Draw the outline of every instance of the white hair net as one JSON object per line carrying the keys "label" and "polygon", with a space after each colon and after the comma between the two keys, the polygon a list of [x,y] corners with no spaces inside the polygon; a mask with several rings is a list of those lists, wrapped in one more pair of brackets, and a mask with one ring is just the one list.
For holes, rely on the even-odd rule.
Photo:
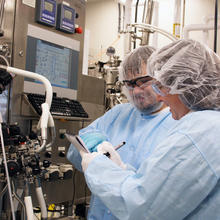
{"label": "white hair net", "polygon": [[[142,46],[138,48],[137,48],[125,56],[124,60],[123,61],[120,66],[119,73],[119,80],[121,80],[121,81],[128,78],[129,77],[133,76],[133,78],[135,78],[141,76],[147,75],[146,72],[146,67],[145,69],[142,68],[145,63],[146,66],[149,57],[155,50],[153,47],[149,46]],[[144,73],[143,72],[144,69]]]}
{"label": "white hair net", "polygon": [[178,94],[183,103],[190,109],[195,110],[206,110],[210,109],[215,110],[220,110],[220,60],[219,56],[206,46],[194,40],[179,40],[172,43],[153,53],[151,57],[148,61],[148,74],[157,80],[164,86],[170,89],[169,94]]}

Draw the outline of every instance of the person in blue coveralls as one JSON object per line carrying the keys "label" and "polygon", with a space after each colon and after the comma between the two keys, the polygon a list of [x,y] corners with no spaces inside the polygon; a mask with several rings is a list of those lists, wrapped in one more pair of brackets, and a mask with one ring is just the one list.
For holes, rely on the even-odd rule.
{"label": "person in blue coveralls", "polygon": [[[155,146],[159,144],[166,135],[171,126],[175,123],[168,108],[161,102],[156,100],[156,95],[151,87],[152,78],[148,74],[146,70],[147,61],[150,56],[155,50],[149,46],[143,46],[136,49],[126,56],[121,65],[120,79],[124,81],[126,93],[130,103],[117,105],[84,129],[80,130],[79,135],[90,150],[92,152],[96,151],[97,145],[105,141],[107,141],[116,146],[123,142],[127,143],[119,149],[118,152],[123,162],[129,164],[136,169],[139,169],[143,161],[150,156]],[[87,220],[113,220],[118,219],[98,196],[92,193]],[[68,160],[79,170],[82,170],[81,165],[81,157],[79,153],[72,144],[70,146],[67,155]]]}
{"label": "person in blue coveralls", "polygon": [[[138,150],[141,160],[137,166],[126,161],[114,148],[114,144],[103,142],[97,148],[99,152],[87,153],[80,152],[82,159],[82,166],[87,183],[92,193],[102,201],[116,219],[127,220],[220,220],[220,214],[220,110],[220,57],[203,44],[193,40],[178,40],[153,53],[148,62],[147,73],[153,78],[152,87],[157,95],[158,101],[162,101],[168,105],[173,117],[177,122],[168,132],[165,138],[152,148],[148,144],[148,138],[142,145],[142,153],[146,153],[144,149],[151,149],[151,154],[143,156]],[[134,146],[140,148],[137,136]],[[110,155],[110,158],[104,155],[107,151]],[[137,159],[137,154],[133,151],[133,156]],[[131,130],[131,135],[138,130]],[[145,128],[139,127],[140,131]]]}

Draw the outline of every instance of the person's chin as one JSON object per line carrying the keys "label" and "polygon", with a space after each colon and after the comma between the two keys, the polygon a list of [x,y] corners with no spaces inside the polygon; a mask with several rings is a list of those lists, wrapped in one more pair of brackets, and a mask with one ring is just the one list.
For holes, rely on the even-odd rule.
{"label": "person's chin", "polygon": [[170,108],[171,115],[172,113],[172,118],[175,120],[179,120],[179,116],[178,118],[176,113],[175,115],[175,111],[174,113]]}
{"label": "person's chin", "polygon": [[148,105],[145,106],[141,105],[135,105],[136,107],[140,112],[150,114],[152,110],[152,108]]}
{"label": "person's chin", "polygon": [[135,105],[139,110],[142,110],[146,108],[148,106],[144,106],[143,103],[144,102],[136,102]]}

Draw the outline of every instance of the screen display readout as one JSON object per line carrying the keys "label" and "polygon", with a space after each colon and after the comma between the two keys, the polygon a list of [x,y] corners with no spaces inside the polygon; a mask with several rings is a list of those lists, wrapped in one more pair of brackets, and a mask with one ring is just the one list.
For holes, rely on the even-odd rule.
{"label": "screen display readout", "polygon": [[37,40],[36,60],[35,71],[35,72],[40,74],[46,77],[50,81],[53,86],[57,86],[65,88],[68,88],[69,76],[70,51],[70,49],[62,47],[57,45],[57,46],[52,45],[49,43],[41,40]]}
{"label": "screen display readout", "polygon": [[64,17],[70,20],[72,19],[72,12],[68,10],[64,10]]}
{"label": "screen display readout", "polygon": [[53,12],[53,4],[50,3],[45,1],[44,8],[45,9],[50,12]]}

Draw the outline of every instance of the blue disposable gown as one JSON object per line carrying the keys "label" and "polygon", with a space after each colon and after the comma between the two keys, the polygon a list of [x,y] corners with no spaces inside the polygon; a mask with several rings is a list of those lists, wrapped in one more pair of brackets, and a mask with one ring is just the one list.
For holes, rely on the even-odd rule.
{"label": "blue disposable gown", "polygon": [[129,169],[123,170],[104,155],[99,155],[93,159],[85,172],[86,181],[92,193],[100,198],[109,209],[118,219],[125,220],[193,220],[220,220],[220,182],[219,178],[220,174],[220,112],[214,111],[200,111],[187,114],[181,118],[173,129],[169,131],[168,137],[156,146],[154,150],[149,157],[142,161],[138,169]]}
{"label": "blue disposable gown", "polygon": [[[109,141],[115,146],[119,144],[124,141],[126,141],[126,144],[118,150],[123,162],[129,164],[135,168],[138,169],[140,165],[151,153],[156,145],[158,145],[165,137],[169,129],[177,122],[173,120],[168,108],[164,109],[164,110],[157,114],[151,115],[144,115],[137,110],[133,105],[129,104],[122,104],[116,106],[101,117],[93,122],[92,124],[79,132],[81,134],[88,131],[97,131],[107,136]],[[109,210],[97,196],[92,195],[90,203],[90,207],[87,219],[90,220],[112,220],[116,219]],[[77,169],[81,170],[81,158],[77,150],[72,146],[70,146],[67,157],[74,165]]]}

